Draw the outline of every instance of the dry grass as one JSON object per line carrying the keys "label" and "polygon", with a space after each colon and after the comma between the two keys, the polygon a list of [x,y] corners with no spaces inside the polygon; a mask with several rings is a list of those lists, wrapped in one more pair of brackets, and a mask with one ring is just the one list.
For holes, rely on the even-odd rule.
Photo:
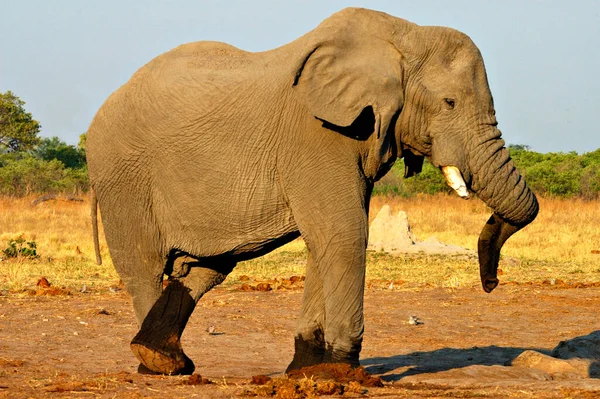
{"label": "dry grass", "polygon": [[[118,278],[113,269],[103,235],[101,241],[104,264],[100,266],[95,265],[88,202],[76,203],[58,200],[41,203],[34,207],[30,205],[32,198],[20,199],[0,198],[0,249],[6,248],[10,239],[23,234],[26,239],[37,241],[40,258],[36,260],[12,259],[0,262],[0,289],[16,290],[34,285],[42,275],[55,284],[77,291],[84,282],[90,288],[104,288],[117,282]],[[592,250],[600,250],[600,203],[574,200],[541,199],[541,211],[535,222],[509,240],[503,249],[502,272],[501,280],[526,282],[556,279],[585,282],[600,281],[600,254],[593,254]],[[390,204],[393,210],[406,210],[414,234],[421,239],[434,235],[443,242],[475,249],[478,235],[491,212],[478,200],[465,201],[453,196],[440,195],[419,197],[410,199],[375,197],[372,203],[372,218],[385,202]],[[368,252],[367,278],[371,284],[388,286],[392,280],[396,287],[443,286],[445,287],[478,286],[478,267],[476,258],[431,256],[393,256],[382,253]],[[264,257],[240,264],[227,280],[226,284],[236,283],[240,275],[248,275],[260,279],[304,274],[306,250],[300,239]]]}
{"label": "dry grass", "polygon": [[0,264],[0,289],[19,289],[36,284],[41,275],[47,277],[52,283],[72,289],[79,289],[84,282],[90,288],[112,285],[118,282],[118,277],[112,266],[105,242],[102,235],[101,245],[104,262],[102,266],[96,266],[91,230],[89,201],[73,202],[58,200],[47,201],[34,206],[30,205],[33,198],[14,199],[3,197],[0,201],[0,250],[6,249],[9,240],[22,235],[27,241],[34,240],[37,244],[37,252],[40,256],[38,260],[20,259],[5,259]]}
{"label": "dry grass", "polygon": [[[557,280],[585,282],[600,281],[600,255],[592,252],[600,249],[600,205],[598,201],[548,199],[540,198],[540,213],[534,222],[508,240],[502,251],[503,258],[500,264],[502,272],[501,281],[529,282],[530,281]],[[466,201],[455,196],[439,195],[437,196],[425,196],[409,199],[376,197],[372,200],[372,218],[385,202],[390,204],[393,210],[406,210],[413,231],[421,240],[434,235],[443,242],[457,245],[476,250],[478,235],[492,212],[478,198]],[[432,282],[436,285],[454,286],[452,285],[479,284],[477,259],[463,260],[449,258],[433,260],[429,258],[423,258],[415,261],[415,267],[430,270],[423,273],[422,283]],[[434,271],[435,266],[445,269],[445,274],[440,270]]]}

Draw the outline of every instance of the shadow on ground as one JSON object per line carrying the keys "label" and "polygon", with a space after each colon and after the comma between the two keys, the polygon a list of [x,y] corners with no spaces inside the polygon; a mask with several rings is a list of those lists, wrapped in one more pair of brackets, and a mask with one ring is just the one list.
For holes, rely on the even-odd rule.
{"label": "shadow on ground", "polygon": [[377,357],[360,360],[368,373],[380,375],[383,380],[390,381],[397,381],[406,376],[444,371],[476,365],[489,366],[509,366],[513,360],[523,352],[530,349],[549,355],[552,351],[536,348],[520,348],[490,346],[486,347],[476,347],[464,349],[447,348],[426,352],[413,352],[409,354],[386,357]]}

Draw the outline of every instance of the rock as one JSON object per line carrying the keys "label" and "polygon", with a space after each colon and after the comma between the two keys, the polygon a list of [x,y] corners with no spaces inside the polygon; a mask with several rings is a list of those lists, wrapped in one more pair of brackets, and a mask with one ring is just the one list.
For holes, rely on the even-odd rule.
{"label": "rock", "polygon": [[425,372],[404,377],[399,381],[403,384],[428,384],[446,386],[473,387],[479,384],[491,383],[499,385],[507,381],[521,381],[525,382],[538,381],[549,381],[553,378],[547,373],[537,369],[528,369],[495,365],[490,366],[480,365],[471,365],[466,367],[456,368],[435,372]]}
{"label": "rock", "polygon": [[596,377],[600,377],[600,331],[595,331],[587,335],[560,342],[552,351],[552,356],[562,359],[576,360],[574,359],[587,360],[590,364],[588,372],[590,376]]}
{"label": "rock", "polygon": [[563,359],[580,358],[584,358],[596,360],[600,360],[600,331],[595,331],[587,335],[560,342],[552,351],[552,356]]}
{"label": "rock", "polygon": [[180,383],[183,385],[200,385],[213,384],[213,382],[207,378],[202,377],[200,374],[192,374],[185,380]]}
{"label": "rock", "polygon": [[406,213],[403,211],[398,212],[396,216],[393,216],[389,205],[384,205],[378,213],[371,224],[369,234],[369,243],[368,248],[373,250],[390,252],[412,246],[416,240],[414,236],[411,232]]}
{"label": "rock", "polygon": [[549,374],[554,379],[569,379],[586,378],[590,377],[589,369],[593,361],[589,359],[582,359],[578,358],[568,359],[560,359],[531,350],[527,350],[512,361],[512,367],[536,369],[543,371]]}

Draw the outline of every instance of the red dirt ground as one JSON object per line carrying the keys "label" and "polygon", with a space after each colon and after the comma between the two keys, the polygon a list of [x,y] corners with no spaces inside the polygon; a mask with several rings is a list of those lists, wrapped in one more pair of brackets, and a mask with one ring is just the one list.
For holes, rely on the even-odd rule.
{"label": "red dirt ground", "polygon": [[[600,287],[569,288],[544,285],[532,286],[502,285],[489,295],[478,289],[421,289],[367,290],[365,301],[365,334],[361,362],[367,372],[382,378],[384,387],[361,387],[356,383],[328,384],[310,375],[302,381],[283,383],[282,374],[292,357],[294,328],[302,297],[302,290],[242,291],[230,288],[216,288],[201,300],[183,336],[184,350],[195,363],[198,376],[166,377],[137,375],[137,363],[128,345],[137,330],[130,299],[124,292],[94,292],[52,296],[11,293],[0,297],[0,398],[81,398],[86,397],[155,398],[225,398],[257,395],[300,398],[307,395],[330,394],[334,397],[484,397],[585,398],[600,397],[600,379],[552,380],[549,375],[537,370],[509,367],[510,361],[527,348],[547,353],[562,340],[588,334],[599,328]],[[268,375],[272,380],[256,378],[262,385],[251,384],[252,376]],[[277,384],[293,387],[286,392],[268,388]],[[412,314],[424,323],[416,326],[407,322]],[[212,334],[205,332],[209,324],[216,327]]]}

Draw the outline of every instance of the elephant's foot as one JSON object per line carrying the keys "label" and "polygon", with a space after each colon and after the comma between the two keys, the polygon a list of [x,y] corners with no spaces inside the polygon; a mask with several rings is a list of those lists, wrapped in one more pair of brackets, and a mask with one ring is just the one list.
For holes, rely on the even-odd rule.
{"label": "elephant's foot", "polygon": [[359,359],[360,349],[356,350],[348,351],[343,351],[334,349],[334,348],[328,344],[323,357],[323,363],[349,364],[353,368],[359,367],[360,365]]}
{"label": "elephant's foot", "polygon": [[138,373],[143,374],[185,375],[191,375],[195,369],[194,363],[187,357],[183,351],[168,353],[150,348],[144,345],[137,343],[131,343],[131,350],[140,362],[138,369]]}
{"label": "elephant's foot", "polygon": [[[329,364],[348,364],[352,368],[360,367],[359,356],[362,345],[362,337],[346,347],[350,349],[335,348],[333,345],[325,342],[324,336],[322,330],[318,329],[308,334],[300,334],[295,337],[295,352],[293,360],[286,369],[286,373],[308,367],[326,363]],[[310,336],[310,339],[305,339],[306,336]]]}
{"label": "elephant's foot", "polygon": [[311,340],[306,340],[301,337],[295,337],[295,352],[293,360],[287,368],[285,373],[288,373],[293,370],[297,370],[303,368],[323,363],[323,360],[325,352],[325,345],[320,331],[319,333],[315,333],[315,339]]}
{"label": "elephant's foot", "polygon": [[181,346],[180,337],[195,306],[195,302],[190,295],[189,290],[180,282],[176,280],[170,282],[146,316],[138,333],[133,339],[130,346],[133,353],[143,366],[154,373],[167,374],[191,374],[194,370],[194,364],[184,353]]}

